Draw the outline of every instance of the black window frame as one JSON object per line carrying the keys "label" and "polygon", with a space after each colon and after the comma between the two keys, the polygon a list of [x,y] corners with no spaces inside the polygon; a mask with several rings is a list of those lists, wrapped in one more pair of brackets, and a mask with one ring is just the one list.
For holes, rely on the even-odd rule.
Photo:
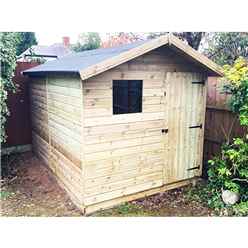
{"label": "black window frame", "polygon": [[[143,103],[143,80],[113,80],[112,83],[112,91],[113,111],[113,115],[126,114],[142,113]],[[136,92],[137,104],[133,105],[132,104],[132,94],[136,91],[134,90],[139,90]],[[121,96],[120,101],[122,100],[125,103],[121,104],[117,104],[118,99],[117,101],[118,96]],[[125,101],[125,95],[126,93],[127,101]]]}

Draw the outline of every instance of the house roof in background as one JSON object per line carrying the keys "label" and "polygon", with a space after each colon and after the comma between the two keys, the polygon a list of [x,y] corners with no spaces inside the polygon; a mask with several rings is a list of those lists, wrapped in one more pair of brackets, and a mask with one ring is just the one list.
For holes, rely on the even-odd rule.
{"label": "house roof in background", "polygon": [[79,73],[83,81],[88,78],[89,78],[112,68],[144,54],[155,49],[164,45],[168,45],[175,48],[192,59],[199,64],[216,76],[222,76],[222,73],[220,67],[212,61],[189,46],[185,44],[180,40],[173,35],[169,34],[169,35],[162,36],[156,39],[141,41],[139,41],[125,45],[109,48],[104,48],[87,51],[71,54],[59,59],[53,61],[49,61],[43,64],[25,71],[22,73],[30,75],[46,73],[53,72],[68,72]]}
{"label": "house roof in background", "polygon": [[65,46],[61,43],[56,43],[54,44],[49,46],[35,45],[34,45],[30,48],[29,48],[20,55],[19,58],[24,57],[33,57],[37,56],[42,57],[53,57],[58,58],[72,53],[72,50],[68,47]]}

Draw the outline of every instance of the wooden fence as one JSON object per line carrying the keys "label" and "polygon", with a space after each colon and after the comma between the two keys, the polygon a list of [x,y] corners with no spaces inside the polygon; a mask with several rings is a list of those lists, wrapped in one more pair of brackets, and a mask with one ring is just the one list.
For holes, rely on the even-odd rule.
{"label": "wooden fence", "polygon": [[9,92],[7,103],[10,112],[10,116],[7,119],[6,127],[7,139],[6,143],[3,145],[2,154],[13,151],[25,151],[31,149],[31,126],[29,104],[29,93],[28,80],[29,80],[27,76],[23,76],[21,72],[25,70],[33,67],[39,64],[36,62],[17,62],[15,73],[12,81],[16,84],[17,88],[17,92],[13,94]]}
{"label": "wooden fence", "polygon": [[222,92],[222,84],[221,79],[214,77],[210,77],[208,81],[208,88],[207,105],[205,125],[204,155],[204,164],[206,165],[208,160],[212,158],[216,155],[220,153],[221,145],[229,140],[231,141],[234,137],[241,137],[248,131],[244,127],[239,126],[239,121],[237,115],[230,111],[228,105],[228,101],[230,100],[230,96]]}

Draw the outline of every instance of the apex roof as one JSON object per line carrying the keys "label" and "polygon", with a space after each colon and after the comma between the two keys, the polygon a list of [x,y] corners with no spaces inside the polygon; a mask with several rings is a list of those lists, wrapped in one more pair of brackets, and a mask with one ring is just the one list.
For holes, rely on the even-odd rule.
{"label": "apex roof", "polygon": [[31,75],[48,73],[52,72],[61,73],[59,72],[75,73],[79,73],[82,80],[92,77],[96,75],[128,61],[164,45],[167,45],[175,49],[179,52],[191,58],[212,75],[217,76],[221,76],[223,75],[220,67],[215,63],[202,54],[198,52],[188,45],[187,45],[172,34],[169,34],[155,39],[142,41],[110,48],[103,48],[81,52],[68,55],[53,61],[49,61],[43,64],[24,71],[23,74]]}

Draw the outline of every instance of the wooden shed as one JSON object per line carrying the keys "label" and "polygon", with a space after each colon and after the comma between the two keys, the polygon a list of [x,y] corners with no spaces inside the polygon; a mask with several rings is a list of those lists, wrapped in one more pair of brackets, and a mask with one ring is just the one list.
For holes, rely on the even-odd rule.
{"label": "wooden shed", "polygon": [[202,172],[203,142],[206,98],[206,86],[208,76],[221,76],[221,71],[217,65],[172,35],[167,35],[156,39],[137,42],[117,47],[93,50],[70,55],[55,61],[51,61],[23,72],[30,76],[30,87],[32,122],[32,130],[33,150],[51,169],[60,183],[74,202],[84,213],[88,213],[124,202],[160,192],[187,184],[194,178],[200,176]]}

